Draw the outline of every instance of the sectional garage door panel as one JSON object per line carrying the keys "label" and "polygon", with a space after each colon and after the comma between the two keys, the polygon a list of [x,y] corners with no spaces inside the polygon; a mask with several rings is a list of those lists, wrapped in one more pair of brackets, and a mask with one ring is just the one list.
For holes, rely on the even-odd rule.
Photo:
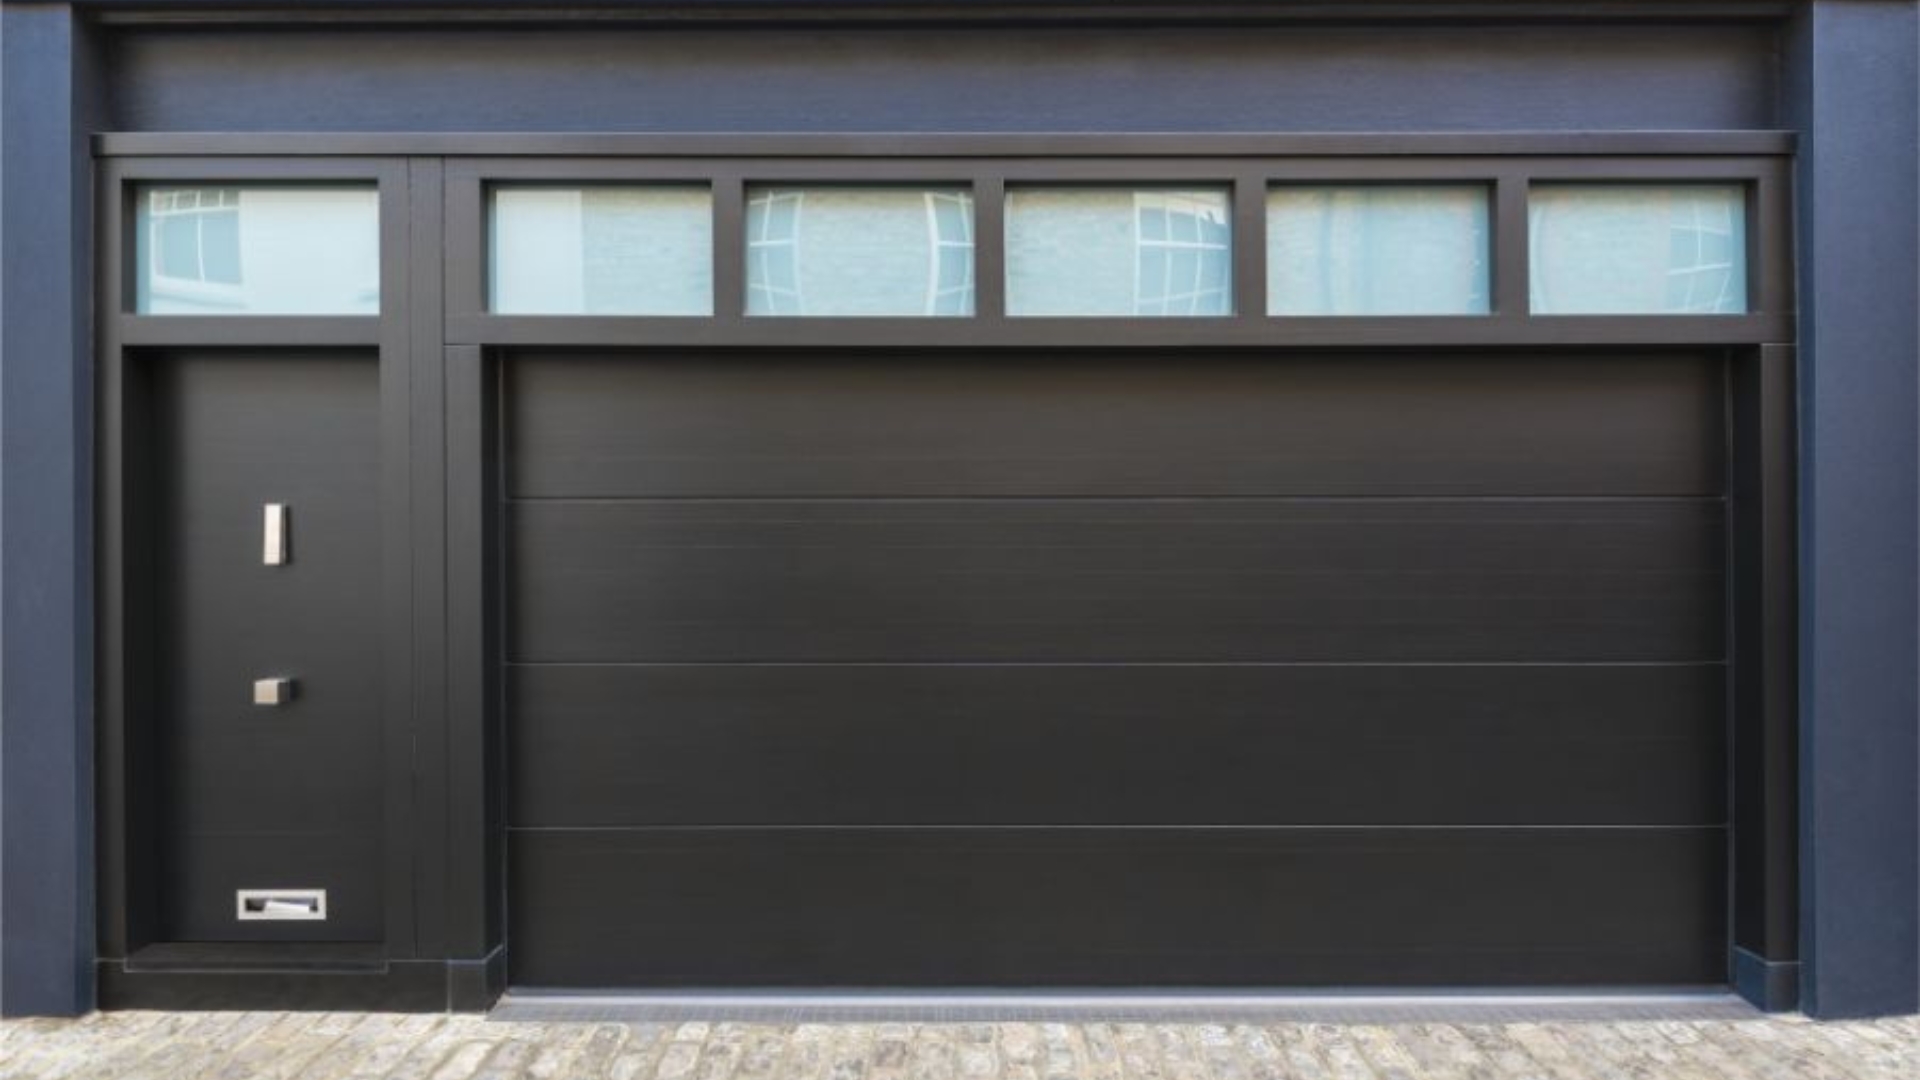
{"label": "sectional garage door panel", "polygon": [[617,830],[516,833],[511,847],[513,976],[520,984],[570,987],[742,985],[969,986],[1427,985],[1709,984],[1725,982],[1723,842],[1719,830],[1253,830]]}
{"label": "sectional garage door panel", "polygon": [[1238,495],[1718,495],[1724,484],[1720,360],[1692,355],[1309,356],[1056,352],[686,355],[523,354],[506,372],[508,490],[521,497],[1175,496]]}
{"label": "sectional garage door panel", "polygon": [[1723,672],[1717,665],[964,665],[522,665],[510,676],[511,778],[517,825],[546,828],[661,825],[1324,824],[1547,824],[1718,825],[1725,818]]}
{"label": "sectional garage door panel", "polygon": [[1712,355],[1212,355],[1197,353],[520,353],[503,360],[512,979],[522,985],[1539,985],[1720,982],[1725,964],[1725,446],[1723,360]]}
{"label": "sectional garage door panel", "polygon": [[513,585],[512,659],[534,662],[1365,661],[1714,661],[1722,656],[1724,516],[1719,502],[1694,500],[1114,499],[1043,500],[552,500],[520,503],[510,514],[510,544],[521,555]]}

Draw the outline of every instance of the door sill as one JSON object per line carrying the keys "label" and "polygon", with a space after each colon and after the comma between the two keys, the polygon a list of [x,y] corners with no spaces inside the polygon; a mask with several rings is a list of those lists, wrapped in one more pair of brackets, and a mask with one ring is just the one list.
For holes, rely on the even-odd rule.
{"label": "door sill", "polygon": [[381,943],[285,942],[177,942],[153,944],[132,952],[124,962],[128,972],[278,972],[301,973],[377,973],[385,971],[388,963]]}
{"label": "door sill", "polygon": [[786,1023],[815,1022],[980,1022],[1036,1020],[1067,1022],[1189,1022],[1218,1021],[1354,1023],[1409,1023],[1754,1019],[1762,1014],[1727,987],[1652,989],[1532,990],[1439,989],[1415,991],[1322,991],[1179,989],[1122,990],[1068,989],[1049,991],[883,989],[742,991],[690,990],[637,991],[511,988],[489,1015],[502,1021],[653,1022],[718,1021]]}

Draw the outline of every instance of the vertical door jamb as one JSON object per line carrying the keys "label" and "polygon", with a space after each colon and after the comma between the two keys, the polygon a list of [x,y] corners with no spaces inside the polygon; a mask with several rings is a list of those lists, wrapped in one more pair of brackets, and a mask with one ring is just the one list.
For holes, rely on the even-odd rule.
{"label": "vertical door jamb", "polygon": [[1731,979],[1737,991],[1770,1012],[1794,1009],[1799,1000],[1797,813],[1798,809],[1798,615],[1795,356],[1792,345],[1765,345],[1732,354],[1729,364],[1729,667],[1731,866]]}

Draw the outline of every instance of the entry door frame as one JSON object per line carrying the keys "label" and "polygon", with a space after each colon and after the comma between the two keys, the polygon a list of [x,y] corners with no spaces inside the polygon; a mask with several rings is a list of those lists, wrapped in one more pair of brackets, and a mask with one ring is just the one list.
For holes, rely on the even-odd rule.
{"label": "entry door frame", "polygon": [[[418,950],[413,724],[420,675],[432,664],[413,634],[420,581],[414,548],[421,531],[415,495],[433,490],[417,473],[413,440],[431,403],[411,360],[409,315],[421,298],[412,283],[411,164],[401,159],[345,156],[325,158],[179,157],[106,159],[97,167],[96,204],[100,250],[96,280],[98,469],[97,568],[99,711],[97,753],[98,901],[97,912],[102,1002],[139,1003],[120,976],[141,964],[142,950],[162,944],[175,960],[197,963],[193,945],[161,941],[156,879],[168,869],[156,861],[152,739],[157,718],[150,704],[152,648],[145,639],[151,595],[141,564],[151,513],[141,454],[154,405],[149,393],[147,360],[171,348],[244,348],[271,363],[273,350],[321,346],[375,353],[379,371],[381,582],[383,760],[383,950],[388,957],[409,958]],[[147,316],[132,311],[134,202],[137,185],[151,182],[267,184],[348,182],[375,184],[378,192],[381,295],[379,314],[366,316]],[[264,945],[247,948],[271,958],[275,949]]]}

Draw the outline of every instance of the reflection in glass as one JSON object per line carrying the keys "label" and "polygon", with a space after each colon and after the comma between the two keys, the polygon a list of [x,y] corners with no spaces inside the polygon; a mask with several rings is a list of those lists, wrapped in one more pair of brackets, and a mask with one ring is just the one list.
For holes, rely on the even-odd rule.
{"label": "reflection in glass", "polygon": [[380,301],[378,197],[376,187],[150,185],[137,189],[135,201],[135,312],[149,314],[236,315],[273,314],[376,314]]}
{"label": "reflection in glass", "polygon": [[756,316],[869,317],[874,316],[968,316],[974,312],[973,213],[971,192],[959,188],[837,187],[760,187],[750,190],[747,212],[746,314]]}
{"label": "reflection in glass", "polygon": [[1738,184],[1623,185],[1536,185],[1529,194],[1531,309],[1534,314],[1733,314],[1748,310],[1744,188]]}
{"label": "reflection in glass", "polygon": [[1006,210],[1007,311],[1013,316],[1220,316],[1232,314],[1232,248],[1228,193],[1224,189],[1198,190],[1033,187],[1010,190]]}
{"label": "reflection in glass", "polygon": [[1295,316],[1469,315],[1489,312],[1488,189],[1475,185],[1450,186],[1282,186],[1270,190],[1267,203],[1268,313]]}
{"label": "reflection in glass", "polygon": [[712,210],[710,190],[704,186],[512,186],[497,186],[490,191],[489,267],[490,311],[506,314],[705,316],[713,312]]}

